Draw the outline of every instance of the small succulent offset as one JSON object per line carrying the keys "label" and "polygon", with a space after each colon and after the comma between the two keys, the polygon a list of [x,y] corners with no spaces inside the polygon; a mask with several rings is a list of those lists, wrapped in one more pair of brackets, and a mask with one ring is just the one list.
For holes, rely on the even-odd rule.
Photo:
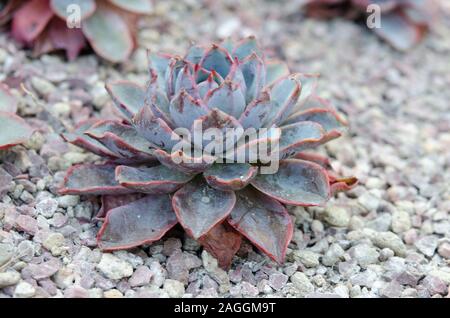
{"label": "small succulent offset", "polygon": [[15,114],[17,110],[17,99],[13,96],[6,84],[0,83],[0,151],[25,142],[31,137],[33,130],[24,120]]}
{"label": "small succulent offset", "polygon": [[26,0],[10,0],[0,12],[0,23],[5,24],[10,18],[12,22],[11,31],[13,39],[33,49],[36,55],[58,50],[64,50],[69,60],[75,59],[83,48],[87,47],[87,42],[98,55],[112,62],[118,62],[125,61],[134,49],[135,43],[137,18],[141,15],[149,14],[152,10],[152,0]]}
{"label": "small succulent offset", "polygon": [[[107,89],[124,119],[83,122],[75,131],[63,135],[67,141],[106,158],[105,163],[76,165],[70,169],[60,190],[61,194],[102,195],[102,207],[96,218],[105,218],[98,235],[98,246],[107,251],[129,248],[151,243],[161,238],[179,222],[186,232],[217,258],[221,266],[227,267],[238,250],[243,236],[274,260],[282,263],[293,234],[293,224],[286,206],[322,206],[334,192],[349,189],[356,183],[356,178],[339,178],[332,172],[328,159],[307,151],[341,135],[345,129],[346,123],[326,101],[315,95],[317,74],[290,74],[285,63],[265,58],[254,37],[249,37],[238,42],[226,41],[206,47],[193,45],[184,57],[165,54],[148,53],[150,80],[145,88],[130,82],[122,81],[107,83]],[[222,153],[205,152],[206,148],[202,142],[192,141],[191,147],[203,150],[200,155],[180,149],[172,151],[180,136],[175,132],[180,128],[191,130],[199,121],[203,130],[210,128],[219,130],[276,127],[280,133],[242,141],[240,150],[247,151],[251,145],[278,142],[279,169],[273,174],[261,174],[264,164],[260,162],[236,162],[234,157],[222,163],[220,159]],[[240,144],[233,138],[232,147]]]}
{"label": "small succulent offset", "polygon": [[381,25],[372,29],[375,33],[386,41],[395,48],[402,51],[410,49],[421,41],[426,34],[437,13],[437,5],[435,0],[306,0],[305,6],[306,14],[312,17],[319,18],[330,18],[338,16],[343,16],[354,20],[365,19],[374,12],[368,9],[370,5],[379,5],[381,16]]}

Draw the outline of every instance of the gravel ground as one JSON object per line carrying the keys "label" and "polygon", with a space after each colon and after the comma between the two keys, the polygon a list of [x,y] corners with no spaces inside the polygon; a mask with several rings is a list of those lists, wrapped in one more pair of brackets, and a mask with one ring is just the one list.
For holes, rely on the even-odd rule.
{"label": "gravel ground", "polygon": [[[0,166],[0,297],[374,297],[449,297],[450,260],[450,89],[450,6],[441,0],[445,17],[421,45],[407,54],[397,53],[366,30],[350,22],[338,19],[326,22],[303,19],[296,1],[227,1],[227,6],[211,1],[173,1],[157,3],[154,16],[142,22],[139,38],[140,47],[129,62],[116,67],[99,61],[94,55],[86,55],[69,64],[58,56],[29,57],[2,34],[0,38],[0,76],[14,86],[23,81],[33,96],[21,93],[20,112],[39,130],[27,144],[0,154],[3,160]],[[319,89],[322,96],[329,98],[351,123],[349,134],[327,145],[326,149],[336,170],[344,175],[356,175],[361,181],[359,186],[348,193],[341,193],[324,208],[294,208],[292,212],[296,226],[285,264],[280,267],[247,244],[243,245],[228,272],[218,268],[216,261],[180,230],[174,230],[165,239],[142,248],[105,255],[95,245],[95,236],[99,226],[91,217],[100,206],[96,200],[75,196],[57,196],[56,191],[67,168],[73,164],[96,160],[94,156],[63,142],[58,134],[93,114],[105,117],[112,116],[110,100],[104,88],[104,81],[123,78],[144,82],[146,78],[145,48],[181,53],[196,39],[207,41],[230,35],[244,36],[255,33],[273,55],[286,59],[294,71],[322,73]]]}

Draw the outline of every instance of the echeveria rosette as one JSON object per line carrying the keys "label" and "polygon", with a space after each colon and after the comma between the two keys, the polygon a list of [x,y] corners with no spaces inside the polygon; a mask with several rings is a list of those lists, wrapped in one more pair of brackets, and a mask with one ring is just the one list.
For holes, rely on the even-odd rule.
{"label": "echeveria rosette", "polygon": [[[134,49],[136,33],[135,26],[138,16],[151,13],[152,9],[152,0],[34,0],[20,1],[20,5],[14,0],[10,0],[5,10],[0,13],[0,19],[4,14],[6,22],[8,16],[12,16],[12,35],[14,39],[26,45],[34,48],[34,53],[38,55],[57,50],[65,50],[68,60],[74,60],[88,43],[98,55],[111,62],[121,62],[126,60]],[[75,6],[79,8],[80,27],[73,27],[75,15],[79,13]],[[65,22],[68,21],[71,27]]]}
{"label": "echeveria rosette", "polygon": [[[325,204],[334,191],[346,190],[356,183],[355,178],[339,178],[334,175],[327,159],[307,151],[340,136],[345,129],[346,123],[327,102],[315,95],[317,74],[290,74],[286,65],[278,61],[266,59],[253,36],[236,43],[228,41],[206,47],[193,45],[184,57],[152,53],[148,53],[150,78],[145,88],[130,82],[122,81],[108,83],[107,88],[122,118],[115,120],[82,123],[72,132],[63,136],[66,140],[106,158],[106,163],[74,166],[70,169],[60,192],[64,194],[101,195],[103,206],[97,217],[105,221],[98,235],[98,244],[102,249],[111,251],[151,243],[160,238],[178,222],[190,236],[197,240],[218,259],[222,267],[228,266],[238,249],[243,235],[276,262],[283,262],[287,247],[293,234],[293,224],[286,206],[317,206]],[[241,148],[245,150],[252,143],[279,141],[281,159],[278,171],[273,174],[261,174],[261,163],[241,162],[217,163],[220,153],[186,153],[182,150],[170,151],[182,138],[173,132],[177,127],[192,129],[195,120],[200,120],[204,128],[250,128],[279,127],[278,133],[255,139],[247,138]],[[206,150],[204,143],[192,141],[197,149]],[[187,162],[174,160],[193,157],[199,160]],[[173,140],[173,135],[178,136],[179,140]]]}
{"label": "echeveria rosette", "polygon": [[427,32],[436,17],[437,7],[435,0],[306,0],[305,8],[307,15],[318,18],[331,18],[337,16],[344,16],[351,19],[358,19],[367,17],[372,11],[368,13],[367,9],[369,5],[378,5],[381,10],[381,27],[372,29],[376,34],[385,40],[395,48],[402,51],[410,49],[421,41]]}
{"label": "echeveria rosette", "polygon": [[31,137],[33,130],[25,121],[25,120],[15,114],[17,110],[17,99],[12,94],[7,86],[0,82],[0,150],[6,149],[26,142]]}

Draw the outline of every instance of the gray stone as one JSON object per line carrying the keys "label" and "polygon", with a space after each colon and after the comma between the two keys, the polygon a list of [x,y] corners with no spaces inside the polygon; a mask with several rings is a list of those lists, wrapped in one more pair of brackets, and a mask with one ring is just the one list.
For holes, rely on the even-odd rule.
{"label": "gray stone", "polygon": [[58,202],[59,206],[63,208],[74,207],[79,204],[80,198],[80,197],[76,195],[66,195],[58,197]]}
{"label": "gray stone", "polygon": [[4,265],[6,263],[13,257],[14,253],[14,247],[12,244],[0,243],[0,266]]}
{"label": "gray stone", "polygon": [[365,193],[361,195],[358,199],[358,201],[366,210],[371,211],[376,211],[378,208],[380,204],[380,199],[375,196],[369,192],[365,192]]}
{"label": "gray stone", "polygon": [[166,264],[166,268],[168,273],[168,278],[180,281],[186,284],[188,283],[189,273],[189,269],[186,264],[184,255],[180,249],[176,249],[170,256],[167,260]]}
{"label": "gray stone", "polygon": [[64,244],[65,239],[63,235],[59,233],[51,233],[43,242],[43,246],[52,253],[53,256],[57,256],[61,255],[64,249],[62,248]]}
{"label": "gray stone", "polygon": [[164,243],[163,247],[163,251],[162,251],[164,255],[169,256],[173,254],[176,250],[181,250],[182,245],[181,241],[177,238],[168,238]]}
{"label": "gray stone", "polygon": [[175,280],[170,279],[166,279],[164,283],[164,289],[171,298],[181,298],[184,294],[185,290],[184,285],[183,283]]}
{"label": "gray stone", "polygon": [[351,276],[350,278],[350,282],[354,285],[364,286],[370,288],[372,288],[372,286],[377,279],[377,273],[372,270],[368,269],[364,271]]}
{"label": "gray stone", "polygon": [[18,283],[20,279],[20,274],[16,272],[9,271],[7,272],[0,272],[0,289],[9,286],[14,285]]}
{"label": "gray stone", "polygon": [[166,278],[166,272],[162,267],[157,261],[153,261],[150,265],[151,277],[152,275],[151,281],[152,285],[157,286],[155,287],[160,287],[163,285]]}
{"label": "gray stone", "polygon": [[286,284],[288,280],[288,276],[284,274],[277,272],[275,272],[269,276],[269,283],[272,288],[278,291],[279,290],[281,290]]}
{"label": "gray stone", "polygon": [[297,250],[299,251],[294,251],[293,255],[295,261],[299,261],[307,267],[315,267],[319,265],[319,254],[306,250]]}
{"label": "gray stone", "polygon": [[350,220],[350,216],[345,207],[333,205],[331,205],[325,209],[325,221],[329,224],[333,226],[340,227],[347,227],[349,224]]}
{"label": "gray stone", "polygon": [[133,273],[133,267],[127,262],[123,260],[112,254],[103,254],[99,264],[96,266],[107,278],[116,280],[131,276]]}
{"label": "gray stone", "polygon": [[390,298],[396,298],[400,297],[403,291],[403,287],[397,282],[396,281],[392,281],[381,291],[381,295]]}
{"label": "gray stone", "polygon": [[17,298],[30,298],[34,296],[36,292],[36,289],[29,283],[24,281],[20,281],[22,282],[18,283],[14,291],[14,297]]}
{"label": "gray stone", "polygon": [[314,291],[314,287],[313,285],[305,274],[301,272],[296,272],[295,274],[290,277],[290,279],[294,286],[298,291],[300,295],[305,295]]}
{"label": "gray stone", "polygon": [[241,283],[241,292],[243,296],[254,297],[256,297],[259,293],[259,292],[258,288],[249,283],[244,281],[244,282]]}
{"label": "gray stone", "polygon": [[433,256],[438,245],[438,239],[437,237],[433,235],[428,235],[430,236],[425,236],[416,241],[415,244],[416,247],[420,252],[429,257]]}
{"label": "gray stone", "polygon": [[64,297],[67,298],[88,298],[89,296],[89,291],[80,286],[71,286],[64,290]]}
{"label": "gray stone", "polygon": [[380,248],[390,248],[396,255],[400,256],[404,256],[406,252],[406,248],[404,244],[400,238],[395,234],[391,232],[380,232],[375,235],[371,236],[371,241],[372,239],[373,244]]}
{"label": "gray stone", "polygon": [[18,229],[27,233],[33,235],[38,231],[38,227],[36,219],[32,218],[31,216],[25,215],[19,215],[16,220],[16,225]]}
{"label": "gray stone", "polygon": [[131,277],[128,282],[129,282],[130,286],[133,287],[144,286],[149,284],[152,276],[152,271],[146,266],[143,265],[138,267],[137,268]]}
{"label": "gray stone", "polygon": [[331,245],[322,258],[322,263],[327,266],[332,266],[337,263],[341,259],[345,252],[344,251],[340,245],[335,243]]}
{"label": "gray stone", "polygon": [[353,259],[355,259],[360,266],[364,268],[368,266],[367,265],[376,263],[378,262],[379,254],[377,250],[373,247],[366,244],[360,244],[353,247],[349,250],[349,253]]}
{"label": "gray stone", "polygon": [[440,294],[444,296],[447,292],[447,287],[446,283],[439,278],[434,276],[428,275],[421,281],[421,285],[423,286],[429,291],[430,295]]}
{"label": "gray stone", "polygon": [[392,215],[392,221],[391,225],[393,233],[402,233],[410,229],[411,227],[411,221],[408,212],[400,210],[396,210]]}
{"label": "gray stone", "polygon": [[32,278],[36,280],[44,279],[49,277],[55,274],[61,267],[61,263],[58,259],[54,258],[51,259],[45,262],[38,264],[28,264],[28,266],[23,270],[29,272]]}
{"label": "gray stone", "polygon": [[37,213],[47,218],[52,218],[56,211],[57,211],[58,205],[58,201],[52,198],[47,198],[41,201],[39,201],[36,205],[36,209]]}
{"label": "gray stone", "polygon": [[450,243],[448,242],[444,242],[439,245],[438,250],[439,255],[446,259],[450,259]]}

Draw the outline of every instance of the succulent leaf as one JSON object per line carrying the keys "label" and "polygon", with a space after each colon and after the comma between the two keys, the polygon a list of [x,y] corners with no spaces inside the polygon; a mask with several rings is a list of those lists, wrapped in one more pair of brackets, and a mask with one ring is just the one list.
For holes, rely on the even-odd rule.
{"label": "succulent leaf", "polygon": [[258,168],[247,163],[241,164],[215,164],[206,170],[203,174],[206,181],[210,186],[216,189],[226,191],[233,191],[240,190],[247,186],[253,178],[255,178],[258,172]]}
{"label": "succulent leaf", "polygon": [[0,121],[1,125],[0,142],[0,150],[4,149],[20,144],[24,143],[30,138],[34,131],[22,118],[11,113],[3,112],[0,111]]}
{"label": "succulent leaf", "polygon": [[131,193],[133,194],[117,195],[105,195],[101,196],[101,207],[94,219],[100,220],[104,218],[109,211],[115,208],[123,206],[138,200],[142,198],[145,194],[137,193]]}
{"label": "succulent leaf", "polygon": [[200,117],[205,115],[209,112],[206,106],[200,99],[195,99],[191,96],[184,90],[180,90],[182,91],[171,101],[169,108],[171,117],[174,123],[178,127],[182,127],[190,129],[194,121]]}
{"label": "succulent leaf", "polygon": [[49,5],[49,0],[31,0],[20,7],[15,13],[12,22],[12,34],[15,39],[26,44],[31,44],[43,31],[53,16],[53,13]]}
{"label": "succulent leaf", "polygon": [[266,86],[270,86],[276,82],[279,78],[285,77],[289,75],[289,69],[286,63],[280,61],[274,60],[270,61],[266,61]]}
{"label": "succulent leaf", "polygon": [[286,253],[287,247],[293,235],[293,226],[292,221],[285,207],[277,201],[253,189],[248,187],[236,193],[237,200],[228,220],[229,224],[248,239],[256,246],[271,258],[279,263],[283,263]]}
{"label": "succulent leaf", "polygon": [[162,238],[167,231],[177,224],[177,220],[172,208],[169,195],[147,195],[146,197],[123,206],[110,210],[106,216],[105,221],[98,234],[97,240],[100,248],[105,251],[109,251],[122,249],[126,249],[145,244],[149,244]]}
{"label": "succulent leaf", "polygon": [[152,194],[158,194],[173,193],[194,177],[181,172],[171,170],[163,165],[157,165],[159,166],[138,168],[126,166],[118,166],[116,170],[116,180],[123,186],[135,190],[136,192]]}
{"label": "succulent leaf", "polygon": [[90,128],[85,134],[90,137],[98,141],[112,152],[119,157],[130,161],[131,162],[151,162],[155,161],[153,156],[152,147],[143,137],[139,135],[135,129],[129,126],[116,121],[108,120],[99,122]]}
{"label": "succulent leaf", "polygon": [[306,121],[302,121],[304,122],[299,122],[289,125],[281,127],[281,135],[279,147],[279,152],[282,157],[290,157],[297,153],[313,147],[317,146],[326,141],[325,136],[325,132],[321,125],[314,122]]}
{"label": "succulent leaf", "polygon": [[173,207],[177,216],[179,222],[183,226],[187,233],[195,239],[197,239],[206,234],[215,226],[223,221],[230,213],[236,201],[236,197],[233,191],[223,191],[212,188],[202,179],[198,178],[188,183],[175,193],[172,200]]}
{"label": "succulent leaf", "polygon": [[231,65],[233,64],[233,60],[229,53],[224,49],[214,44],[208,51],[206,51],[199,64],[203,68],[209,71],[213,70],[218,73],[221,77],[225,78],[230,71]]}
{"label": "succulent leaf", "polygon": [[145,102],[145,90],[140,86],[132,82],[128,81],[114,81],[106,84],[106,89],[112,98],[114,103],[119,110],[124,114],[127,119],[131,119],[144,106]]}
{"label": "succulent leaf", "polygon": [[139,135],[143,137],[153,145],[167,150],[171,150],[180,139],[167,124],[165,121],[160,118],[155,117],[148,106],[144,106],[136,115],[133,119],[132,123]]}
{"label": "succulent leaf", "polygon": [[266,84],[266,70],[264,62],[258,55],[252,54],[244,60],[240,66],[244,77],[247,90],[246,91],[246,102],[248,103],[257,98],[259,98],[259,95],[262,89]]}
{"label": "succulent leaf", "polygon": [[237,43],[233,51],[232,56],[237,58],[240,61],[242,61],[247,57],[253,54],[255,54],[262,57],[263,53],[259,47],[255,37],[251,36],[244,39]]}
{"label": "succulent leaf", "polygon": [[271,109],[266,127],[270,127],[274,124],[277,124],[283,121],[290,113],[294,107],[297,103],[300,95],[301,89],[301,84],[295,76],[290,76],[280,80],[274,84],[271,90],[271,99],[276,102],[274,105],[275,107]]}
{"label": "succulent leaf", "polygon": [[109,0],[111,3],[122,9],[138,14],[148,14],[152,13],[153,9],[152,4],[150,0]]}
{"label": "succulent leaf", "polygon": [[119,195],[133,193],[134,191],[120,185],[115,178],[115,170],[116,166],[111,164],[96,165],[92,164],[88,164],[84,165],[77,165],[70,168],[65,178],[64,183],[59,192],[62,194],[83,195]]}
{"label": "succulent leaf", "polygon": [[323,205],[329,199],[330,193],[329,180],[326,171],[320,166],[311,162],[294,159],[289,159],[285,160],[281,160],[278,171],[274,174],[261,174],[251,181],[251,184],[260,191],[273,198],[283,203],[298,206],[314,206]]}
{"label": "succulent leaf", "polygon": [[301,111],[292,115],[286,120],[285,124],[289,124],[293,123],[306,121],[313,122],[320,124],[327,133],[330,133],[334,131],[340,133],[345,130],[346,124],[335,111],[328,109],[319,109],[309,109],[305,111]]}
{"label": "succulent leaf", "polygon": [[134,46],[133,38],[126,21],[120,14],[113,9],[105,5],[101,5],[97,2],[97,10],[82,23],[82,30],[95,52],[102,57],[114,63],[120,62],[126,60],[130,55]]}
{"label": "succulent leaf", "polygon": [[159,162],[167,167],[189,174],[194,173],[199,173],[205,171],[209,167],[215,162],[216,158],[212,156],[199,154],[185,154],[182,150],[170,153],[168,153],[161,149],[156,149],[153,154],[157,158]]}
{"label": "succulent leaf", "polygon": [[18,101],[17,99],[11,92],[7,85],[0,83],[0,112],[6,112],[15,113],[17,110]]}
{"label": "succulent leaf", "polygon": [[79,7],[80,11],[80,17],[82,21],[93,14],[96,8],[96,4],[95,0],[50,0],[50,5],[53,12],[61,19],[65,21],[69,18],[72,13],[69,6],[74,5]]}

